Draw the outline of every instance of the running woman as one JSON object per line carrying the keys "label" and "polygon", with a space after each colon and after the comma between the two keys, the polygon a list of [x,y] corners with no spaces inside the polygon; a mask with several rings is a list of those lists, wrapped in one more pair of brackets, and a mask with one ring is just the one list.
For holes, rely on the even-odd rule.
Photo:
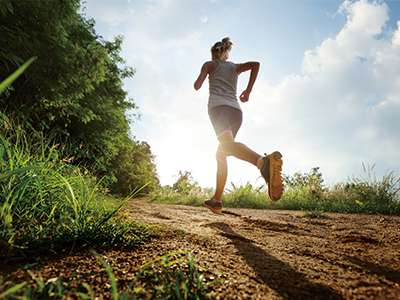
{"label": "running woman", "polygon": [[208,208],[213,212],[217,214],[222,213],[222,203],[221,199],[225,186],[227,178],[227,156],[232,156],[250,163],[257,167],[260,171],[268,186],[268,193],[271,200],[275,201],[280,199],[283,192],[283,188],[281,172],[282,168],[282,154],[278,151],[272,152],[271,154],[262,156],[252,150],[242,143],[235,141],[235,138],[242,123],[242,112],[237,97],[237,79],[239,74],[250,71],[249,81],[247,87],[240,95],[240,101],[244,103],[248,101],[251,92],[259,71],[260,62],[249,62],[238,64],[228,61],[230,51],[232,47],[232,43],[228,37],[226,37],[212,46],[211,51],[212,60],[204,63],[197,79],[194,84],[195,90],[199,90],[208,74],[209,82],[208,114],[218,139],[219,145],[216,153],[217,167],[217,171],[216,188],[214,196],[209,200],[204,202],[204,206]]}

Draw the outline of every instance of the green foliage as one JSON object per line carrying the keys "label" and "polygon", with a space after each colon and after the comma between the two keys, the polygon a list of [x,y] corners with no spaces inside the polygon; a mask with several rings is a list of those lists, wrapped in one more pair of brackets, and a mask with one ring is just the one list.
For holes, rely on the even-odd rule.
{"label": "green foliage", "polygon": [[174,184],[172,185],[172,189],[173,191],[181,194],[188,195],[194,193],[199,192],[201,189],[197,182],[195,181],[194,180],[192,175],[190,171],[179,171],[178,174],[178,178]]}
{"label": "green foliage", "polygon": [[[328,187],[324,186],[322,173],[316,168],[312,168],[309,173],[296,173],[292,176],[284,176],[285,190],[282,199],[274,203],[268,198],[267,191],[264,186],[256,187],[249,183],[237,187],[233,183],[223,196],[223,206],[237,208],[279,209],[302,210],[307,211],[309,215],[315,217],[325,211],[353,213],[376,213],[400,215],[400,177],[391,172],[379,179],[373,174],[373,168],[363,168],[367,174],[367,178],[354,178],[347,182]],[[201,189],[198,193],[190,192],[190,188],[186,188],[184,193],[175,192],[169,187],[164,187],[151,194],[151,199],[156,202],[182,204],[199,206],[212,195],[212,191]]]}
{"label": "green foliage", "polygon": [[[0,299],[24,299],[28,300],[39,299],[71,299],[74,295],[74,299],[95,299],[92,287],[91,287],[86,283],[80,283],[75,287],[61,277],[52,278],[46,281],[42,277],[40,274],[37,275],[28,270],[28,272],[32,279],[33,283],[29,284],[25,282],[9,287],[3,294],[0,294]],[[1,276],[0,279],[0,289],[1,287]],[[8,284],[4,284],[3,288]]]}
{"label": "green foliage", "polygon": [[133,76],[134,70],[126,65],[120,54],[122,37],[118,36],[113,41],[106,41],[94,31],[94,20],[86,18],[79,14],[80,0],[53,1],[8,0],[1,4],[0,14],[1,18],[0,33],[2,44],[0,51],[0,78],[5,78],[29,57],[37,57],[36,62],[19,77],[0,97],[1,112],[20,120],[26,127],[30,126],[44,133],[46,137],[53,136],[63,145],[65,153],[73,164],[83,166],[90,170],[98,177],[104,177],[102,184],[116,192],[127,194],[141,186],[147,184],[147,192],[156,187],[158,183],[153,159],[149,147],[145,147],[142,143],[129,138],[129,123],[125,113],[129,110],[135,111],[136,105],[123,89],[123,79]]}
{"label": "green foliage", "polygon": [[189,205],[202,205],[202,201],[207,198],[211,196],[211,191],[206,189],[202,189],[196,181],[194,181],[192,174],[188,171],[179,171],[177,180],[172,186],[168,186],[160,187],[155,190],[150,194],[150,198],[154,201],[161,203],[171,203]]}
{"label": "green foliage", "polygon": [[304,213],[304,217],[307,218],[313,219],[316,218],[325,218],[324,214],[321,211],[317,210],[310,210],[312,211],[307,211]]}
{"label": "green foliage", "polygon": [[185,251],[178,252],[172,252],[157,258],[154,260],[145,264],[136,275],[135,280],[137,288],[134,290],[139,299],[206,299],[209,288],[214,282],[205,282],[205,278],[199,271],[192,254]]}
{"label": "green foliage", "polygon": [[52,144],[50,140],[44,138],[41,132],[31,131],[29,135],[18,125],[11,122],[0,114],[0,183],[0,242],[2,255],[17,251],[35,251],[55,249],[69,245],[73,247],[77,245],[82,246],[91,245],[111,247],[117,245],[121,247],[133,247],[141,243],[148,238],[149,233],[146,227],[137,224],[124,221],[115,216],[121,205],[114,207],[104,205],[101,188],[95,178],[87,171],[67,163],[62,160],[63,155],[59,145]]}
{"label": "green foliage", "polygon": [[378,179],[373,172],[374,166],[366,168],[363,164],[363,167],[366,177],[362,178],[353,178],[347,183],[341,183],[334,186],[325,196],[332,201],[346,201],[353,204],[354,209],[352,210],[357,211],[394,214],[400,214],[400,177],[391,172],[383,176],[382,179]]}
{"label": "green foliage", "polygon": [[117,282],[114,274],[112,268],[108,262],[95,252],[94,253],[94,254],[101,263],[106,271],[111,285],[111,295],[113,300],[118,300],[119,298],[119,294],[117,284]]}
{"label": "green foliage", "polygon": [[284,178],[284,182],[286,190],[304,188],[309,191],[309,197],[313,198],[317,198],[321,197],[324,190],[325,190],[324,185],[324,181],[322,175],[323,174],[319,171],[319,167],[313,167],[309,173],[301,173],[297,172],[291,176],[285,175]]}
{"label": "green foliage", "polygon": [[223,203],[229,205],[229,207],[235,207],[240,208],[238,207],[255,208],[266,208],[266,192],[263,186],[258,187],[254,187],[251,183],[247,183],[241,186],[236,186],[231,182],[231,188],[227,188],[227,193],[223,197]]}
{"label": "green foliage", "polygon": [[[207,281],[200,271],[191,252],[182,251],[177,252],[171,252],[157,258],[148,262],[141,267],[128,287],[119,289],[117,279],[110,264],[100,255],[94,253],[106,272],[109,279],[111,292],[111,299],[116,300],[159,299],[169,299],[186,300],[209,299],[210,287],[217,281]],[[92,287],[86,283],[79,283],[77,286],[67,281],[61,277],[54,278],[44,281],[40,275],[36,275],[32,272],[28,271],[34,282],[33,286],[25,282],[9,287],[0,296],[1,299],[32,299],[68,299],[72,298],[85,299],[97,299]],[[0,286],[5,290],[6,286],[0,280]]]}
{"label": "green foliage", "polygon": [[140,190],[140,194],[146,194],[158,188],[159,182],[156,173],[156,168],[154,163],[154,159],[149,144],[145,142],[138,142],[127,139],[123,144],[113,163],[114,167],[116,180],[112,186],[113,191],[122,195],[126,195],[140,187],[144,187]]}

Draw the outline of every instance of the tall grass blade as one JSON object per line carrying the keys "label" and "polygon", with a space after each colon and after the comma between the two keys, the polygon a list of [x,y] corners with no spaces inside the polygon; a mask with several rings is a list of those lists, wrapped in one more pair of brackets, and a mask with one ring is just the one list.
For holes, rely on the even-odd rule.
{"label": "tall grass blade", "polygon": [[4,299],[8,296],[10,296],[14,294],[24,287],[27,283],[26,282],[22,282],[22,283],[17,284],[12,287],[8,289],[4,292],[0,294],[0,299]]}
{"label": "tall grass blade", "polygon": [[20,76],[29,66],[34,61],[38,58],[36,57],[32,57],[15,71],[8,77],[3,81],[0,84],[0,95]]}
{"label": "tall grass blade", "polygon": [[99,260],[105,269],[109,278],[111,286],[111,291],[112,299],[114,300],[118,300],[119,298],[119,294],[118,292],[116,279],[114,274],[112,268],[109,263],[102,258],[97,252],[93,251],[91,251],[94,256]]}

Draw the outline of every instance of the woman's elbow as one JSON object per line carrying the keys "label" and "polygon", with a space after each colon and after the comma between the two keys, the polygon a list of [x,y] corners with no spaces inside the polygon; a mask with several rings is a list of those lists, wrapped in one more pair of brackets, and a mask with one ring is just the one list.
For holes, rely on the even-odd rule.
{"label": "woman's elbow", "polygon": [[196,91],[200,89],[201,87],[201,85],[199,83],[195,82],[194,84],[194,88]]}

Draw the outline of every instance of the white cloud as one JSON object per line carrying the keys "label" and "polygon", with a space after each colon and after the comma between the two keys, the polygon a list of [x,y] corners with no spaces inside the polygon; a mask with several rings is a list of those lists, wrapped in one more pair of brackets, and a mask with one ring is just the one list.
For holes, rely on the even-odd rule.
{"label": "white cloud", "polygon": [[397,29],[394,34],[393,36],[393,40],[392,42],[394,46],[399,47],[400,47],[400,21],[398,21],[397,24]]}
{"label": "white cloud", "polygon": [[208,17],[206,16],[202,16],[201,15],[200,20],[202,23],[207,23],[208,21]]}
{"label": "white cloud", "polygon": [[345,0],[338,10],[347,14],[347,22],[344,29],[345,30],[340,33],[344,35],[353,33],[357,33],[357,39],[362,35],[375,35],[381,33],[383,28],[385,24],[388,19],[388,9],[387,5],[383,2],[362,0],[356,2],[354,1]]}
{"label": "white cloud", "polygon": [[121,24],[134,17],[135,17],[135,10],[131,6],[129,1],[124,5],[115,5],[110,7],[108,3],[102,0],[96,0],[95,2],[91,1],[85,2],[82,8],[83,11],[89,11],[91,15],[96,15],[96,21],[102,22],[108,26],[116,27]]}
{"label": "white cloud", "polygon": [[[264,120],[264,123],[257,122],[248,132],[261,132],[266,129],[267,142],[282,149],[285,154],[290,169],[306,170],[313,166],[320,166],[331,182],[359,173],[361,162],[377,163],[378,173],[390,170],[400,170],[399,154],[400,144],[399,134],[400,130],[400,49],[397,45],[399,29],[389,38],[380,37],[388,18],[388,8],[384,3],[361,1],[355,2],[345,1],[340,10],[347,15],[347,22],[334,38],[328,38],[314,49],[307,51],[304,56],[302,73],[291,75],[276,86],[264,88],[262,83],[257,83],[258,92],[254,96],[254,105],[250,107],[248,114],[253,115],[256,120]],[[257,146],[266,145],[255,138],[251,141]],[[275,99],[262,104],[263,99]]]}

